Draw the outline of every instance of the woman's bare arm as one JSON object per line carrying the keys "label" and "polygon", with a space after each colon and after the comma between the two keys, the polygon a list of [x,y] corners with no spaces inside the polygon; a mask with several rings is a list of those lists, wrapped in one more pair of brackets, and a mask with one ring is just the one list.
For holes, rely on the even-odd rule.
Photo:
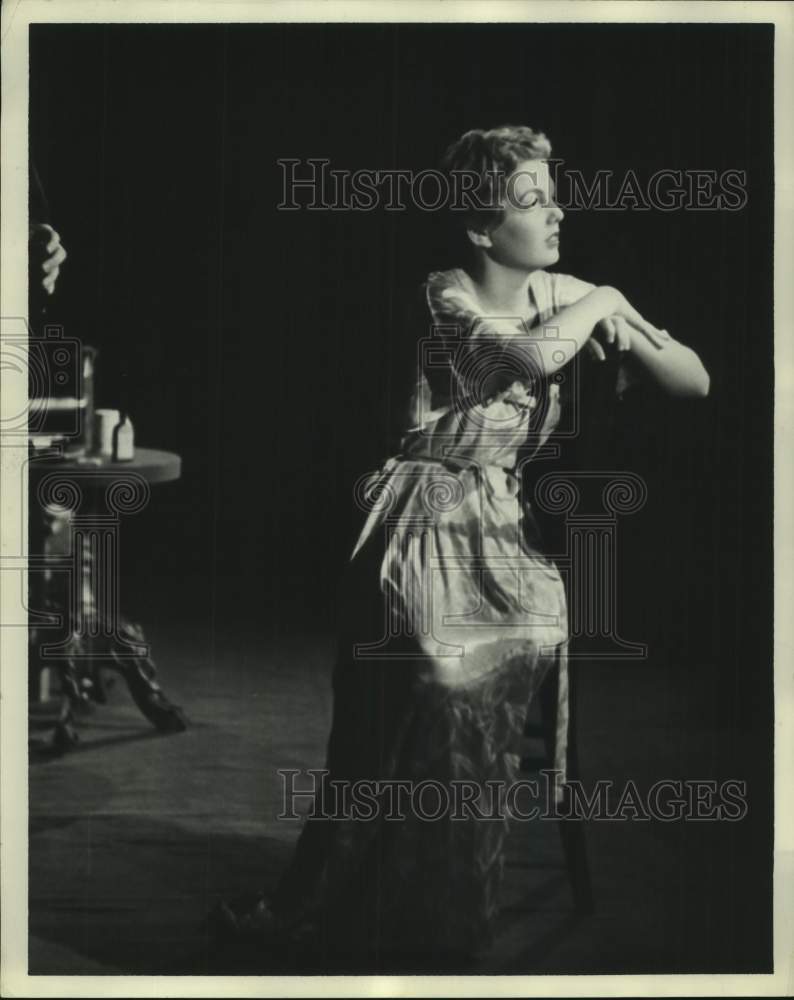
{"label": "woman's bare arm", "polygon": [[[661,349],[640,332],[624,314],[618,313],[604,320],[602,327],[606,332],[608,340],[616,344],[621,351],[630,352],[630,356],[655,384],[671,395],[681,397],[706,397],[710,387],[710,377],[696,352],[668,335]],[[630,314],[635,311],[629,306]]]}
{"label": "woman's bare arm", "polygon": [[[540,363],[542,370],[540,374],[546,377],[568,364],[590,338],[596,326],[608,317],[620,311],[625,306],[630,308],[621,293],[609,286],[601,286],[590,292],[573,304],[562,309],[546,322],[530,330],[527,335],[532,340],[531,349],[533,361]],[[639,340],[645,340],[652,350],[660,350],[669,340],[669,336],[643,319],[638,313],[634,312],[630,320]]]}

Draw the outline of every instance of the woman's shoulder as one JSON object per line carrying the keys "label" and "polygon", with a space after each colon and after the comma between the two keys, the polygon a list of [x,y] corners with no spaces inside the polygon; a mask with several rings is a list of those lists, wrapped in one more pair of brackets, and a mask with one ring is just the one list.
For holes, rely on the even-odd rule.
{"label": "woman's shoulder", "polygon": [[570,274],[542,270],[533,272],[530,281],[530,285],[542,312],[556,312],[576,302],[595,289],[595,285]]}
{"label": "woman's shoulder", "polygon": [[[473,280],[463,268],[452,269],[431,271],[420,287],[422,296],[434,313],[462,312],[477,313],[479,309]],[[570,274],[537,270],[530,275],[530,289],[538,304],[557,310],[573,303],[595,289],[596,285]]]}
{"label": "woman's shoulder", "polygon": [[453,326],[469,336],[492,337],[516,336],[519,332],[516,319],[510,317],[490,316],[485,314],[479,301],[474,282],[468,273],[460,267],[444,271],[434,271],[429,274],[424,284],[426,301],[434,323],[440,326]]}

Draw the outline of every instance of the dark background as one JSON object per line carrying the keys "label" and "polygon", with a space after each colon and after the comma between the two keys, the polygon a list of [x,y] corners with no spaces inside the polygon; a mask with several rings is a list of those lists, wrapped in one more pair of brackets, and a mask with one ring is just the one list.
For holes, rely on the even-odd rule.
{"label": "dark background", "polygon": [[[286,629],[329,630],[334,625],[337,576],[358,525],[350,485],[389,453],[387,406],[400,353],[414,346],[400,319],[405,298],[430,270],[461,263],[434,212],[280,212],[280,158],[328,157],[333,168],[433,168],[447,144],[468,128],[523,122],[548,133],[556,155],[589,178],[600,168],[646,176],[658,169],[746,170],[749,202],[741,212],[568,212],[560,270],[620,288],[645,315],[697,350],[712,376],[708,400],[670,401],[644,389],[605,404],[604,373],[595,374],[583,437],[562,455],[574,467],[630,469],[647,479],[650,500],[620,527],[619,623],[622,637],[650,644],[651,664],[667,670],[690,723],[715,728],[719,772],[748,777],[752,809],[740,850],[749,872],[741,962],[763,961],[770,946],[772,722],[772,220],[773,216],[772,27],[761,25],[275,25],[44,25],[31,28],[30,142],[55,224],[69,253],[48,316],[100,351],[98,406],[129,402],[139,444],[179,451],[184,463],[181,482],[155,490],[150,508],[124,525],[125,604],[144,620],[192,619],[219,634],[242,627],[272,635]],[[561,526],[547,525],[552,545]]]}

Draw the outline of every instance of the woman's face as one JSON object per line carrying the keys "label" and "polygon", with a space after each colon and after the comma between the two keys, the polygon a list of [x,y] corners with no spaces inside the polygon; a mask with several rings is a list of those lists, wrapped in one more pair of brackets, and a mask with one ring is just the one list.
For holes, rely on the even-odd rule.
{"label": "woman's face", "polygon": [[554,188],[547,162],[543,160],[529,160],[521,162],[506,181],[502,221],[488,231],[491,245],[485,250],[491,258],[505,267],[523,270],[536,270],[555,264],[559,259],[559,223],[565,215],[553,200]]}

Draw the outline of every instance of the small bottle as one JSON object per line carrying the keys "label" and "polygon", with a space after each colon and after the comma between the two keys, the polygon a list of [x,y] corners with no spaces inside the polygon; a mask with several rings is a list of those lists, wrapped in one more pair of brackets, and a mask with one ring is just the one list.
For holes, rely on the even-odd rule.
{"label": "small bottle", "polygon": [[114,452],[114,435],[121,418],[120,410],[100,408],[95,410],[95,450],[100,456],[112,460]]}
{"label": "small bottle", "polygon": [[124,411],[122,411],[119,423],[115,427],[113,433],[113,462],[119,462],[132,461],[134,458],[134,429],[128,414]]}

